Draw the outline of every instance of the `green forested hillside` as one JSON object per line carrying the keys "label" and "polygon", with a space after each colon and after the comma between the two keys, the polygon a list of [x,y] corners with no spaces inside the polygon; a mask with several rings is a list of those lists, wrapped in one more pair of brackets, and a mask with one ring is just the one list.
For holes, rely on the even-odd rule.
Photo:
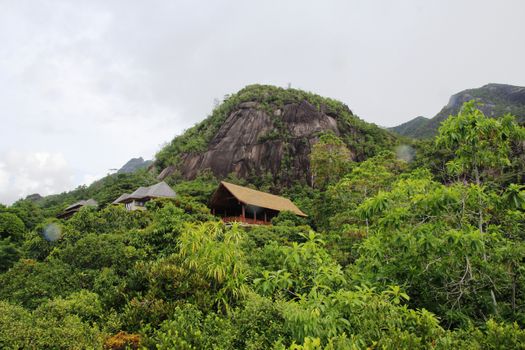
{"label": "green forested hillside", "polygon": [[[525,348],[525,188],[523,184],[523,144],[525,132],[512,118],[490,119],[468,102],[456,116],[445,120],[435,141],[417,144],[416,159],[408,163],[387,149],[361,162],[349,161],[347,144],[334,134],[321,135],[312,150],[313,186],[298,183],[283,190],[309,217],[303,220],[285,212],[274,219],[272,226],[226,226],[205,206],[219,179],[205,172],[194,180],[171,183],[178,194],[177,199],[149,201],[146,211],[127,212],[122,206],[107,205],[122,192],[156,181],[147,171],[110,176],[89,187],[32,202],[28,199],[0,209],[0,348],[11,349],[460,349],[514,349]],[[57,211],[76,200],[93,196],[102,205],[97,209],[85,208],[65,222],[53,218]],[[196,132],[169,147],[198,147],[209,137]],[[235,182],[265,190],[271,186],[262,180],[257,184],[231,178]]]}
{"label": "green forested hillside", "polygon": [[427,118],[419,116],[409,121],[395,127],[390,128],[388,129],[400,135],[409,137],[420,138],[424,137],[428,133],[427,128],[427,124],[431,121]]}
{"label": "green forested hillside", "polygon": [[479,108],[483,111],[486,116],[498,118],[508,114],[513,114],[522,125],[525,121],[525,87],[502,84],[497,84],[491,83],[479,88],[469,89],[465,90],[453,95],[446,106],[430,120],[422,117],[418,117],[398,126],[389,129],[398,134],[404,136],[421,139],[434,137],[437,133],[441,123],[451,115],[456,115],[460,110],[463,103],[473,100],[477,101]]}

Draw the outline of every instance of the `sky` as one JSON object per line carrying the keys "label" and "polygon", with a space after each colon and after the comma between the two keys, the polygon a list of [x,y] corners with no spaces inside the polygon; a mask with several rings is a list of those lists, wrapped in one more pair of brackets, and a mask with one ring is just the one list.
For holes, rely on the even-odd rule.
{"label": "sky", "polygon": [[0,0],[0,203],[10,204],[17,199],[33,193],[44,195],[70,190],[81,184],[88,184],[134,157],[152,158],[161,146],[210,114],[215,101],[249,84],[258,83],[303,89],[340,100],[362,119],[383,126],[394,126],[420,115],[432,117],[445,105],[452,94],[492,82],[525,86],[525,1],[519,0],[381,0],[323,0],[225,0],[221,1],[135,0]]}

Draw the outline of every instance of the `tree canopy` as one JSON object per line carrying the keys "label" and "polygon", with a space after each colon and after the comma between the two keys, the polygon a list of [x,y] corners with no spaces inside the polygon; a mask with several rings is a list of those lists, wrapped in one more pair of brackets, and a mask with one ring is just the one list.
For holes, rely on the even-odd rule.
{"label": "tree canopy", "polygon": [[[485,117],[473,103],[467,103],[458,115],[445,120],[434,143],[416,143],[416,160],[410,163],[385,150],[363,161],[354,161],[345,143],[333,134],[321,135],[311,155],[314,187],[299,182],[283,191],[309,216],[301,219],[289,212],[280,213],[269,226],[226,225],[206,208],[207,200],[219,181],[208,172],[193,180],[174,183],[178,198],[149,201],[144,211],[127,211],[124,207],[108,204],[122,191],[156,181],[149,172],[109,176],[91,186],[34,201],[22,200],[9,207],[0,207],[0,349],[238,349],[517,349],[525,347],[525,190],[518,173],[524,168],[518,150],[525,140],[523,129],[508,116],[498,120]],[[102,203],[99,208],[84,208],[67,220],[55,219],[56,212],[84,196],[94,197]],[[52,227],[59,234],[52,240],[44,234]],[[263,181],[248,186],[271,188]]]}

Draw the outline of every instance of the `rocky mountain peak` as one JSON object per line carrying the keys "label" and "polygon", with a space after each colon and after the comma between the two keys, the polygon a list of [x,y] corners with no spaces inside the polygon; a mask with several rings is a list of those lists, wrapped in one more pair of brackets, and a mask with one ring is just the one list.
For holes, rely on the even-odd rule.
{"label": "rocky mountain peak", "polygon": [[210,169],[216,177],[223,178],[232,173],[238,177],[245,178],[270,174],[280,183],[290,183],[294,181],[307,182],[309,178],[309,155],[313,144],[317,141],[320,134],[330,132],[340,136],[350,146],[354,159],[362,159],[372,150],[355,149],[360,140],[366,141],[369,129],[376,132],[377,143],[374,147],[386,143],[394,137],[374,125],[367,124],[354,116],[349,108],[342,103],[298,90],[263,86],[256,86],[232,96],[234,103],[229,100],[224,102],[229,106],[222,114],[217,113],[188,133],[199,131],[199,135],[209,134],[209,140],[203,140],[203,147],[196,151],[180,152],[181,147],[176,138],[171,145],[175,154],[174,161],[166,166],[160,175],[160,180],[175,174],[185,179],[192,179],[201,172]]}
{"label": "rocky mountain peak", "polygon": [[479,88],[463,90],[451,96],[446,106],[443,107],[441,111],[432,118],[428,120],[417,119],[417,118],[393,128],[391,130],[404,136],[408,136],[418,138],[432,137],[436,134],[441,122],[451,115],[456,115],[460,111],[462,104],[473,99],[479,102],[478,108],[486,115],[492,117],[498,117],[508,113],[515,115],[521,123],[525,121],[525,87],[494,83],[489,83]]}
{"label": "rocky mountain peak", "polygon": [[118,170],[117,173],[132,173],[140,169],[145,168],[146,168],[154,162],[150,160],[145,160],[141,157],[137,157],[139,158],[133,158],[131,159]]}

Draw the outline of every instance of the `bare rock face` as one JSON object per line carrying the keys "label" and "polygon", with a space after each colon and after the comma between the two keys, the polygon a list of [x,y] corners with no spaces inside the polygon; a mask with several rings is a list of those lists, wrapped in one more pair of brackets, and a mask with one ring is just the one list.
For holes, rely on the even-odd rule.
{"label": "bare rock face", "polygon": [[25,200],[31,201],[34,202],[38,201],[44,198],[39,194],[37,193],[34,194],[31,194],[27,196],[26,196]]}
{"label": "bare rock face", "polygon": [[[340,134],[336,118],[325,113],[322,108],[318,109],[306,101],[286,104],[281,108],[270,110],[264,108],[256,102],[244,102],[231,112],[209,144],[207,150],[202,153],[185,154],[181,156],[182,161],[179,170],[184,178],[191,179],[197,176],[199,172],[209,169],[218,177],[224,177],[232,173],[239,177],[245,178],[250,176],[270,173],[273,177],[285,182],[291,179],[307,182],[309,178],[309,154],[320,133],[330,131],[338,135]],[[175,169],[166,168],[161,174],[162,178],[170,175]]]}

